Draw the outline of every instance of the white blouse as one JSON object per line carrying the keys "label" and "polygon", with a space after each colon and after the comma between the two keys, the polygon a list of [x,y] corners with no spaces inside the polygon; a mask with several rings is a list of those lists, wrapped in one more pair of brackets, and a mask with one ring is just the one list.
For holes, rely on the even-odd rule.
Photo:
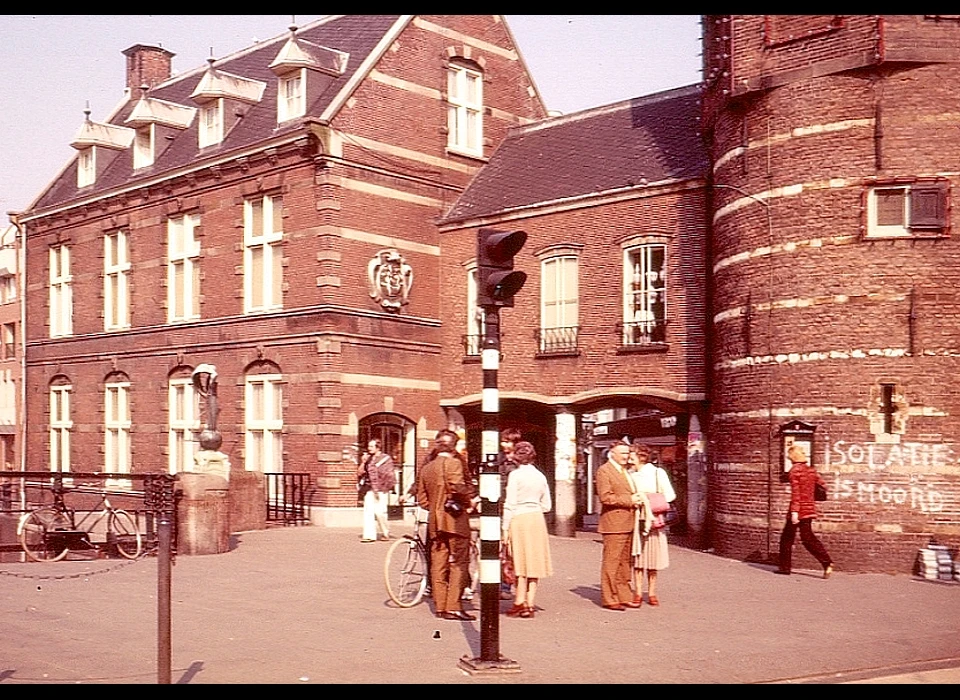
{"label": "white blouse", "polygon": [[[676,499],[676,495],[666,471],[648,462],[640,467],[631,475],[637,490],[647,493],[659,492],[663,494],[666,501],[671,502]],[[657,487],[659,483],[659,490]]]}
{"label": "white blouse", "polygon": [[510,522],[513,516],[523,513],[532,512],[540,512],[545,513],[551,511],[552,503],[549,487],[546,477],[533,464],[522,464],[508,474],[504,505],[503,520],[501,527],[504,532],[508,531]]}

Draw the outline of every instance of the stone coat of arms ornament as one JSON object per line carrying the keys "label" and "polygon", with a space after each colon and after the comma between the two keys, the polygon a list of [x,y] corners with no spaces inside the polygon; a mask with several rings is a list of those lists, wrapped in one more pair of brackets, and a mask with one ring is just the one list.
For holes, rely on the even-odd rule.
{"label": "stone coat of arms ornament", "polygon": [[408,299],[413,281],[413,270],[396,249],[385,249],[378,252],[368,263],[368,277],[370,288],[370,296],[386,310],[393,312],[399,312],[402,306],[408,303]]}

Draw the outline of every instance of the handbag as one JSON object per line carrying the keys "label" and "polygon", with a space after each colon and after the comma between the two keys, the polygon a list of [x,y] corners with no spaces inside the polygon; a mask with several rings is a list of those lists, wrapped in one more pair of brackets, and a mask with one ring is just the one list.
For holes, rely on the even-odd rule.
{"label": "handbag", "polygon": [[815,482],[814,491],[814,501],[827,501],[827,491],[824,485],[819,482]]}
{"label": "handbag", "polygon": [[[650,492],[646,494],[651,510],[651,529],[657,529],[669,526],[675,524],[679,521],[679,513],[674,505],[666,500],[664,495],[658,491],[656,492]],[[657,473],[657,479],[659,479],[659,467]],[[657,487],[659,490],[659,482],[657,482]]]}
{"label": "handbag", "polygon": [[445,512],[455,517],[461,516],[466,510],[466,509],[461,500],[454,494],[447,497],[443,507]]}
{"label": "handbag", "polygon": [[509,585],[515,585],[517,582],[517,576],[515,570],[512,556],[508,551],[506,547],[502,547],[500,552],[501,570],[501,581]]}

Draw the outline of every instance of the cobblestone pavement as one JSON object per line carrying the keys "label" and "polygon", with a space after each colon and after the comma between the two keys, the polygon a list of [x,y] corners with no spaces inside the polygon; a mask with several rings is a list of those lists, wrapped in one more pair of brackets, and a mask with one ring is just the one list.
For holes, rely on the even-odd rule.
{"label": "cobblestone pavement", "polygon": [[[816,571],[797,571],[790,577],[773,576],[772,567],[733,560],[672,545],[670,568],[660,574],[660,607],[614,612],[599,608],[600,536],[580,531],[575,538],[551,538],[555,575],[541,582],[535,619],[499,618],[499,653],[519,667],[518,672],[467,673],[458,662],[481,657],[481,621],[458,622],[435,619],[428,603],[404,610],[388,602],[381,573],[387,542],[361,543],[357,530],[300,526],[235,534],[229,553],[177,557],[172,568],[171,662],[173,683],[345,683],[960,683],[960,584],[920,581],[909,575],[847,574],[840,569],[827,581]],[[57,563],[0,563],[0,683],[156,683],[158,679],[158,583],[156,558],[137,561],[75,559]]]}

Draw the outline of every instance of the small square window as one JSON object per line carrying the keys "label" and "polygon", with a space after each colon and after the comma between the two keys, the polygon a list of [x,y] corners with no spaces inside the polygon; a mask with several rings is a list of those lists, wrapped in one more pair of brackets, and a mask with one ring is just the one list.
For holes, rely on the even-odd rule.
{"label": "small square window", "polygon": [[869,190],[867,196],[866,238],[884,238],[946,235],[947,225],[947,187],[945,183],[932,182],[904,185],[877,186]]}

